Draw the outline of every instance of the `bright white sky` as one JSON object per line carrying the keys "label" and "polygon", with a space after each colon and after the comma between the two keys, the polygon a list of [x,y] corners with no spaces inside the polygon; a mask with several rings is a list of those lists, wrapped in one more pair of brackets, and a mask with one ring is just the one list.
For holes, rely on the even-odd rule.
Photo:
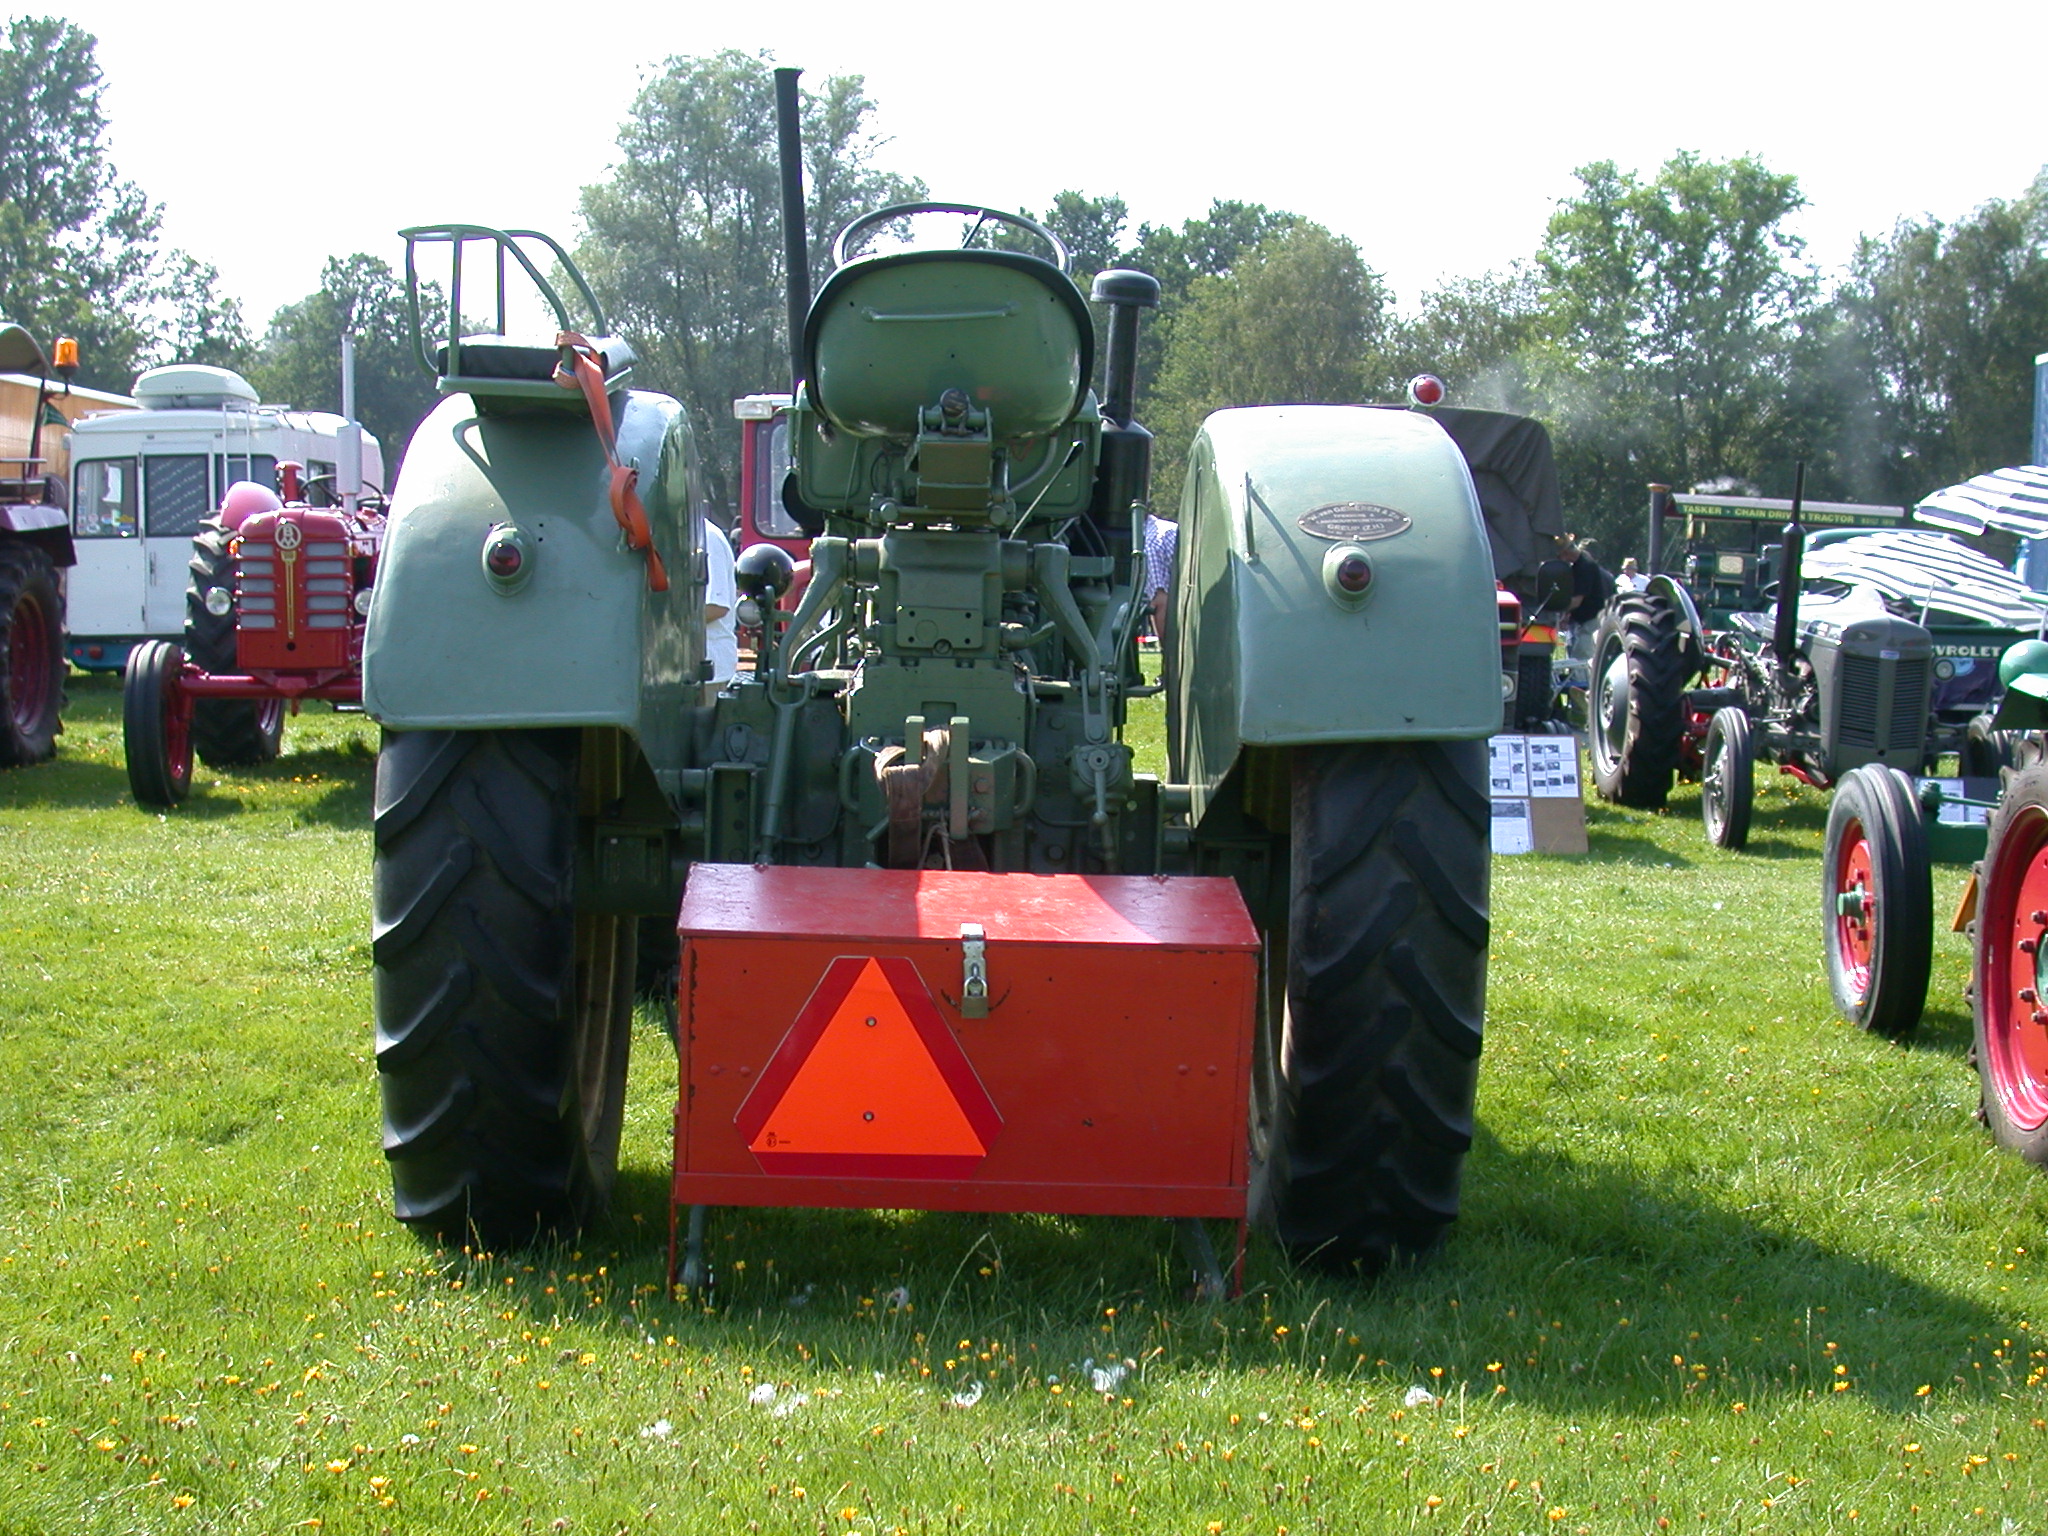
{"label": "bright white sky", "polygon": [[363,250],[397,261],[401,224],[455,220],[540,228],[572,241],[578,188],[606,175],[617,129],[638,84],[664,56],[741,48],[822,74],[863,73],[893,169],[924,177],[934,196],[1042,209],[1061,188],[1125,197],[1136,221],[1179,222],[1223,195],[1299,212],[1353,238],[1407,306],[1442,277],[1476,274],[1532,252],[1575,167],[1601,157],[1647,172],[1680,148],[1722,159],[1751,151],[1798,177],[1811,205],[1796,225],[1823,268],[1840,265],[1860,233],[1886,231],[1899,216],[1959,217],[1990,197],[2017,197],[2048,158],[2048,5],[2036,0],[1905,6],[1886,0],[1710,0],[1678,7],[1562,0],[1545,3],[1162,5],[1146,0],[1044,5],[981,2],[578,5],[313,2],[47,0],[98,37],[116,166],[165,206],[168,239],[216,265],[257,329],[279,305],[312,291],[325,256]]}

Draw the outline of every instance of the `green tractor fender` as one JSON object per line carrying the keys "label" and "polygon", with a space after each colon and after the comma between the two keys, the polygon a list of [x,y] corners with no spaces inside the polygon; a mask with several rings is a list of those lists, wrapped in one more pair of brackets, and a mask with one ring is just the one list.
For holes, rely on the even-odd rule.
{"label": "green tractor fender", "polygon": [[1695,674],[1704,666],[1708,651],[1705,627],[1691,593],[1675,576],[1660,573],[1650,577],[1646,592],[1666,598],[1675,609],[1680,631],[1680,647],[1690,676]]}
{"label": "green tractor fender", "polygon": [[1990,724],[1994,730],[2037,731],[2048,729],[2048,641],[2031,639],[2018,642],[2007,648],[1998,662],[1999,680],[2004,690]]}
{"label": "green tractor fender", "polygon": [[1477,497],[1464,458],[1441,426],[1419,413],[1370,407],[1309,405],[1231,409],[1210,415],[1193,444],[1181,505],[1172,637],[1175,770],[1190,787],[1196,819],[1244,747],[1394,740],[1473,739],[1498,731],[1502,713],[1502,670],[1492,560]]}
{"label": "green tractor fender", "polygon": [[364,707],[381,724],[400,729],[615,726],[634,734],[656,771],[682,765],[684,700],[698,686],[704,657],[702,519],[691,490],[695,468],[690,428],[681,406],[667,396],[630,390],[613,396],[619,461],[633,469],[668,588],[656,591],[649,558],[629,547],[610,503],[610,467],[589,415],[578,409],[480,410],[470,394],[452,394],[416,431],[395,490],[364,643]]}

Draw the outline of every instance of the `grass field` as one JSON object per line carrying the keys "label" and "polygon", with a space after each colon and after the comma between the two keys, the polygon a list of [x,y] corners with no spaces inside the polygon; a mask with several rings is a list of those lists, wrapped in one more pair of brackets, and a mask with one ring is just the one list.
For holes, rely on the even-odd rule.
{"label": "grass field", "polygon": [[[367,894],[373,729],[358,717],[309,712],[270,771],[201,776],[187,808],[161,817],[129,802],[120,759],[116,685],[78,682],[59,761],[0,781],[0,1532],[765,1532],[1866,1531],[2048,1531],[2047,1180],[1989,1145],[1973,1118],[1963,940],[1941,932],[1928,1021],[1908,1047],[1857,1034],[1833,1017],[1817,957],[1821,796],[1764,783],[1750,851],[1728,856],[1704,843],[1690,791],[1663,817],[1591,808],[1591,855],[1499,861],[1480,1136],[1467,1165],[1466,1214],[1441,1254],[1369,1287],[1297,1276],[1255,1244],[1239,1303],[1189,1301],[1166,1223],[868,1213],[722,1213],[713,1221],[714,1305],[687,1311],[663,1293],[673,1052],[651,1019],[639,1028],[620,1190],[613,1217],[577,1246],[495,1257],[426,1248],[390,1219],[371,1057]],[[1963,872],[1937,869],[1936,908],[1947,911]]]}

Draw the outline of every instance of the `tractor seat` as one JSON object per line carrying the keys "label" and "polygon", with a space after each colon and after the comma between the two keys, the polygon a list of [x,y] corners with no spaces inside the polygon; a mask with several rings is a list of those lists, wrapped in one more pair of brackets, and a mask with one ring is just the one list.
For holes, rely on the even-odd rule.
{"label": "tractor seat", "polygon": [[[529,338],[518,339],[492,334],[462,337],[458,368],[451,371],[446,343],[434,349],[436,371],[444,378],[458,377],[466,381],[500,381],[551,384],[562,353],[557,345]],[[602,359],[607,383],[620,379],[631,367],[636,357],[630,345],[621,338],[589,337],[590,342]],[[469,392],[488,392],[487,386],[481,390],[473,388]]]}
{"label": "tractor seat", "polygon": [[1045,437],[1072,421],[1086,398],[1093,370],[1094,332],[1086,301],[1067,275],[1046,261],[1015,251],[912,250],[854,261],[832,273],[811,307],[805,328],[804,369],[813,405],[835,425],[857,436],[911,439],[919,432],[919,410],[935,404],[948,389],[960,389],[976,409],[988,410],[998,439]]}

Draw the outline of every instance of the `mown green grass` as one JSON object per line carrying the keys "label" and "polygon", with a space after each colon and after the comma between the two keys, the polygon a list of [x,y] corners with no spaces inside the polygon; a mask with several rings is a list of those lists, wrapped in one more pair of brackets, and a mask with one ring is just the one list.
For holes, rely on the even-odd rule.
{"label": "mown green grass", "polygon": [[[309,711],[273,770],[202,777],[188,808],[163,817],[130,804],[120,764],[117,687],[78,683],[60,760],[0,781],[0,1532],[1223,1531],[2040,1531],[2048,1527],[2042,1227],[2048,1181],[1988,1144],[1973,1121],[1962,939],[1941,933],[1928,1023],[1909,1047],[1857,1034],[1834,1018],[1817,958],[1819,795],[1763,784],[1751,851],[1727,856],[1704,843],[1690,792],[1663,817],[1592,808],[1588,857],[1499,860],[1481,1135],[1468,1163],[1465,1217],[1440,1255],[1369,1286],[1297,1275],[1255,1243],[1239,1303],[1190,1301],[1166,1223],[859,1213],[723,1212],[713,1222],[714,1302],[687,1310],[664,1293],[673,1054],[651,1018],[640,1026],[616,1212],[578,1246],[492,1257],[423,1247],[389,1217],[371,1058],[367,899],[373,730],[359,718]],[[1088,1370],[1132,1361],[1113,1392],[1096,1393]],[[1963,871],[1941,869],[1936,907],[1947,910]]]}

